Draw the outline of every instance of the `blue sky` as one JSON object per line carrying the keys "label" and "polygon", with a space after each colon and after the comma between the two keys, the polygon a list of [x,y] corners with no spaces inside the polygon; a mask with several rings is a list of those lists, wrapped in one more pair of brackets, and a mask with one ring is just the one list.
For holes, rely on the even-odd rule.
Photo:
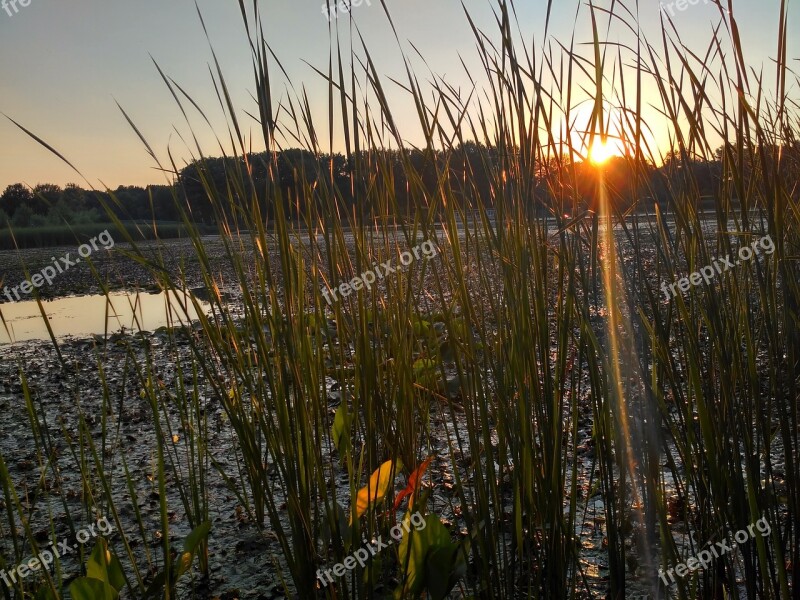
{"label": "blue sky", "polygon": [[[32,130],[65,154],[93,182],[107,185],[161,183],[165,181],[115,105],[115,99],[126,109],[163,160],[168,146],[181,161],[190,158],[178,134],[187,136],[188,127],[150,60],[150,55],[206,109],[220,137],[227,133],[208,70],[212,57],[192,0],[34,0],[11,16],[0,9],[0,110]],[[459,56],[478,71],[475,43],[459,0],[386,0],[405,50],[412,55],[412,42],[426,58],[427,65],[413,57],[413,65],[423,83],[430,78],[427,68],[457,85],[467,86]],[[260,2],[267,38],[290,75],[295,92],[306,88],[319,129],[327,131],[327,87],[304,60],[324,70],[327,66],[330,39],[320,0],[281,0]],[[250,55],[237,0],[198,0],[244,126],[257,138],[258,127],[243,111],[254,112]],[[388,88],[393,109],[406,125],[402,135],[414,144],[420,141],[413,102],[387,78],[405,79],[399,51],[379,0],[353,8],[353,14]],[[29,184],[79,182],[78,177],[4,118],[0,122],[0,190],[17,181]],[[737,0],[734,7],[748,61],[756,70],[763,67],[768,81],[773,81],[779,0]],[[707,44],[720,10],[703,0],[675,13],[674,21],[682,40],[700,52]],[[577,42],[591,42],[590,20],[586,4],[571,0],[556,0],[549,38],[567,44],[574,33]],[[520,25],[528,43],[542,48],[546,0],[518,1]],[[639,0],[640,23],[649,40],[659,46],[659,9],[656,0]],[[480,27],[494,34],[491,0],[464,0]],[[196,119],[197,133],[206,151],[216,155],[213,135]],[[291,92],[276,68],[273,94],[284,101]],[[796,66],[799,42],[791,34],[789,54]],[[627,39],[624,28],[612,26],[611,41]],[[789,31],[798,31],[798,18],[791,14]],[[598,0],[595,5],[608,8],[613,0]],[[624,4],[634,11],[635,0]],[[791,94],[796,100],[800,94],[794,87]],[[342,16],[339,26],[348,27]]]}

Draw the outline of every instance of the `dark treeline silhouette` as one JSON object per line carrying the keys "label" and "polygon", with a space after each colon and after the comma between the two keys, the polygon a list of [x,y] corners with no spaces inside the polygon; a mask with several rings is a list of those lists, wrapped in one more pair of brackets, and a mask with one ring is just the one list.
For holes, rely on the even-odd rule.
{"label": "dark treeline silhouette", "polygon": [[[76,185],[41,184],[32,189],[20,183],[8,186],[0,197],[0,224],[18,228],[89,224],[109,221],[104,205],[122,221],[179,221],[181,217],[176,198],[195,223],[214,225],[221,210],[229,214],[230,206],[257,197],[264,217],[273,218],[279,201],[287,218],[300,219],[311,210],[327,210],[333,197],[337,210],[367,218],[380,217],[381,198],[392,198],[394,213],[400,216],[418,208],[427,208],[437,196],[444,176],[457,202],[474,210],[481,204],[488,208],[495,207],[507,180],[527,187],[531,211],[573,211],[596,208],[597,179],[602,170],[613,204],[621,210],[651,210],[656,202],[667,209],[672,201],[703,203],[714,197],[728,197],[737,202],[736,191],[725,188],[723,162],[735,154],[720,147],[714,160],[699,160],[672,153],[660,168],[648,163],[637,164],[633,157],[614,157],[601,166],[564,157],[532,160],[521,152],[503,152],[470,141],[448,152],[375,150],[346,157],[342,155],[318,155],[296,148],[276,153],[259,153],[237,158],[211,158],[193,162],[178,173],[173,185],[123,186],[104,192],[88,191]],[[783,151],[797,161],[800,145],[794,144]],[[207,187],[216,191],[217,207],[209,198]],[[736,167],[751,172],[751,167],[746,164]]]}
{"label": "dark treeline silhouette", "polygon": [[[13,228],[57,226],[66,224],[75,225],[109,222],[102,202],[114,206],[111,193],[88,191],[74,184],[69,184],[63,188],[52,184],[41,184],[31,189],[22,184],[18,183],[7,187],[0,197],[0,224],[4,225],[7,219]],[[120,186],[112,194],[119,200],[119,205],[113,208],[119,218],[127,220],[151,220],[155,214],[158,220],[172,221],[180,218],[173,199],[172,187],[152,185],[145,188],[134,186]]]}

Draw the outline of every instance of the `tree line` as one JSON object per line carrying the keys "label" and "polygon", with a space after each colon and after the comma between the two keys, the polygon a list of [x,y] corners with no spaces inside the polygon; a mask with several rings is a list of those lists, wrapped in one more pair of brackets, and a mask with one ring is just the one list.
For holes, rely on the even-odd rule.
{"label": "tree line", "polygon": [[[8,186],[0,196],[0,223],[16,229],[62,225],[76,225],[108,222],[108,209],[123,221],[181,221],[183,209],[195,223],[214,225],[223,213],[231,217],[232,206],[250,205],[255,197],[265,218],[274,218],[279,204],[286,218],[299,219],[313,210],[329,210],[333,201],[335,210],[368,217],[379,217],[389,198],[395,215],[431,206],[446,178],[447,187],[465,207],[494,207],[504,193],[502,181],[513,181],[530,199],[530,210],[595,209],[597,177],[602,170],[614,204],[623,211],[635,206],[649,211],[656,202],[666,207],[673,198],[701,200],[705,197],[721,197],[726,149],[721,147],[712,161],[671,154],[661,167],[629,157],[615,157],[600,166],[566,157],[528,157],[521,151],[506,152],[469,141],[447,152],[424,150],[372,150],[347,157],[341,154],[321,155],[298,149],[236,157],[207,158],[193,162],[175,174],[173,185],[121,186],[114,190],[90,191],[72,183],[65,187],[43,183],[32,188],[20,183]],[[794,144],[785,151],[797,161],[800,145]],[[753,170],[747,163],[738,168]]]}

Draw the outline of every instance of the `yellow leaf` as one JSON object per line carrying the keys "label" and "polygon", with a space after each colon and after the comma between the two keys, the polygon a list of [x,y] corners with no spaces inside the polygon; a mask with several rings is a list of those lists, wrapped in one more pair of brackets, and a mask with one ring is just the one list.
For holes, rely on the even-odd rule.
{"label": "yellow leaf", "polygon": [[358,492],[356,501],[357,513],[357,517],[361,517],[367,510],[372,505],[380,503],[386,495],[394,479],[394,475],[399,465],[394,461],[385,461],[371,476],[369,484]]}

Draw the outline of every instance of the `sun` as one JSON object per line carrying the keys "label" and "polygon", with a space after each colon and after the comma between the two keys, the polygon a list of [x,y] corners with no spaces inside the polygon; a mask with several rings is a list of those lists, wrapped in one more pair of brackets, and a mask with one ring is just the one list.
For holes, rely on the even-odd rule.
{"label": "sun", "polygon": [[597,140],[592,145],[589,151],[589,160],[596,165],[601,165],[605,163],[613,157],[618,155],[617,150],[611,142]]}

